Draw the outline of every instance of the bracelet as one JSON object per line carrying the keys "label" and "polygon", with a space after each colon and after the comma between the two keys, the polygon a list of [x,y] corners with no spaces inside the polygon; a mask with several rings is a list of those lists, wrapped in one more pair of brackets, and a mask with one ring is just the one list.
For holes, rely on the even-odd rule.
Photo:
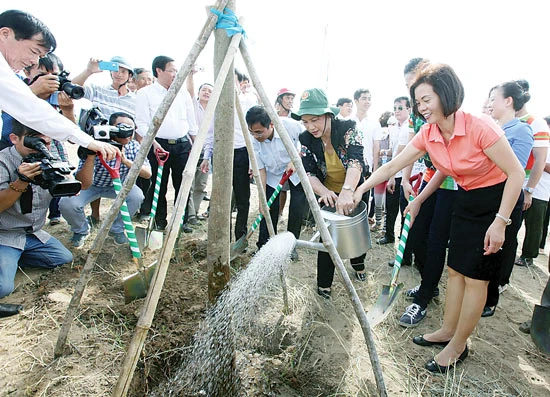
{"label": "bracelet", "polygon": [[510,218],[507,218],[500,214],[501,213],[496,213],[495,217],[500,219],[504,221],[506,225],[507,226],[511,225],[512,221]]}
{"label": "bracelet", "polygon": [[10,188],[15,191],[21,193],[23,193],[27,191],[28,189],[28,187],[24,188],[25,189],[20,189],[16,187],[15,186],[12,181],[11,183],[10,181],[9,185],[9,189]]}

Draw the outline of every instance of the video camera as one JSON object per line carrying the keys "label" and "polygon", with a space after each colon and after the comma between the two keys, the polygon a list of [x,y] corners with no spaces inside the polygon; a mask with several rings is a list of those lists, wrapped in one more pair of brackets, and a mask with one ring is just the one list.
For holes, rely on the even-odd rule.
{"label": "video camera", "polygon": [[30,163],[40,162],[42,173],[34,178],[33,183],[45,189],[49,190],[50,194],[54,197],[75,196],[81,189],[81,182],[70,178],[67,176],[76,168],[67,163],[53,156],[46,146],[45,141],[41,138],[29,136],[24,136],[24,146],[31,149],[39,151],[36,153],[31,153],[23,158],[23,162]]}
{"label": "video camera", "polygon": [[122,149],[122,145],[112,139],[117,138],[123,139],[130,137],[134,134],[134,128],[128,124],[120,123],[115,126],[108,125],[108,119],[103,114],[98,107],[92,107],[91,109],[82,111],[79,124],[81,129],[96,140],[107,142]]}

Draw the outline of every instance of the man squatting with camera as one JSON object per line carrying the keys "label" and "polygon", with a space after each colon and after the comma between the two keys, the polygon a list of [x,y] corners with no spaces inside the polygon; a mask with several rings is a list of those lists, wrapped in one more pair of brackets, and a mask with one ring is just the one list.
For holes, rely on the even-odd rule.
{"label": "man squatting with camera", "polygon": [[[60,200],[60,208],[62,215],[70,226],[73,233],[71,240],[74,247],[81,247],[90,233],[90,226],[86,218],[84,209],[87,204],[101,197],[115,199],[116,195],[110,174],[100,161],[95,152],[80,147],[79,152],[80,162],[75,176],[82,184],[82,190],[78,196],[64,197]],[[133,137],[135,126],[133,117],[125,112],[114,112],[109,119],[109,125],[115,128],[103,125],[94,128],[105,129],[112,140],[111,144],[119,146],[121,152],[120,179],[124,181],[140,149],[140,144]],[[126,199],[129,212],[132,217],[137,212],[144,198],[142,190],[134,183]],[[128,240],[124,232],[124,226],[122,218],[119,213],[109,232],[117,245],[127,244]],[[146,159],[138,175],[143,178],[151,178],[151,172],[149,164]],[[112,160],[108,163],[111,168],[115,167],[116,160]]]}
{"label": "man squatting with camera", "polygon": [[13,146],[0,151],[0,299],[13,291],[15,275],[19,266],[41,267],[50,269],[73,261],[72,254],[63,244],[43,230],[50,201],[52,197],[50,190],[30,183],[42,174],[41,162],[28,162],[22,161],[28,156],[37,151],[25,146],[24,141],[30,137],[37,137],[42,139],[48,149],[52,139],[22,124],[13,119],[10,137]]}

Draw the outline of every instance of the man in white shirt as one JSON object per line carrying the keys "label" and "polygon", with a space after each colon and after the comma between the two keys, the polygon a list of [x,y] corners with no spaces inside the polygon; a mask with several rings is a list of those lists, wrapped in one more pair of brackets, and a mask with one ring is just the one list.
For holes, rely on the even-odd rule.
{"label": "man in white shirt", "polygon": [[101,152],[104,157],[110,160],[116,156],[118,149],[108,143],[96,141],[91,137],[82,131],[73,123],[55,111],[50,104],[34,95],[30,88],[20,79],[14,73],[37,64],[39,58],[54,50],[56,46],[55,38],[46,25],[30,14],[16,10],[9,10],[0,14],[0,77],[0,110],[6,112],[30,128],[34,129],[52,138],[62,141],[68,140],[96,152]]}
{"label": "man in white shirt", "polygon": [[[263,106],[254,106],[246,113],[246,120],[250,134],[255,138],[255,152],[262,184],[268,200],[278,185],[285,171],[295,170],[288,153],[266,110]],[[287,228],[298,240],[299,238],[303,219],[307,204],[306,197],[297,174],[292,174],[289,180],[289,188],[291,195]],[[283,124],[297,150],[299,146],[299,136],[302,131],[301,124],[288,117],[281,117],[280,120]],[[280,211],[278,195],[270,207],[270,215],[276,233]],[[267,243],[269,236],[266,222],[264,218],[260,225],[260,231],[257,245],[259,249]],[[298,255],[294,249],[291,254],[291,260],[298,260]]]}
{"label": "man in white shirt", "polygon": [[[167,225],[167,206],[166,195],[169,176],[172,172],[172,182],[175,192],[174,203],[177,198],[182,180],[183,172],[191,150],[191,144],[190,135],[196,135],[197,128],[192,100],[187,90],[180,90],[159,129],[148,156],[152,170],[152,175],[156,177],[158,165],[154,150],[160,148],[170,153],[169,157],[164,165],[155,220],[157,228],[161,230],[165,229]],[[152,84],[137,91],[136,98],[136,111],[137,139],[141,142],[143,136],[148,132],[155,114],[163,100],[176,76],[178,70],[173,58],[165,56],[157,56],[153,61],[152,67],[153,73],[157,80]],[[152,186],[148,191],[146,197],[147,203],[151,206],[154,190]],[[187,233],[193,230],[184,223],[187,219],[187,209],[182,230]]]}

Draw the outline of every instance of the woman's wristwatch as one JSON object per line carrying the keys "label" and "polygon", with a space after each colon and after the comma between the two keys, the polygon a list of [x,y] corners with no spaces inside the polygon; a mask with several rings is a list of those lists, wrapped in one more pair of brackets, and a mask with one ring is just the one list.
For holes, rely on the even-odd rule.
{"label": "woman's wristwatch", "polygon": [[343,187],[342,185],[342,190],[348,190],[352,192],[353,193],[355,193],[355,189],[354,189],[349,185],[344,185]]}

